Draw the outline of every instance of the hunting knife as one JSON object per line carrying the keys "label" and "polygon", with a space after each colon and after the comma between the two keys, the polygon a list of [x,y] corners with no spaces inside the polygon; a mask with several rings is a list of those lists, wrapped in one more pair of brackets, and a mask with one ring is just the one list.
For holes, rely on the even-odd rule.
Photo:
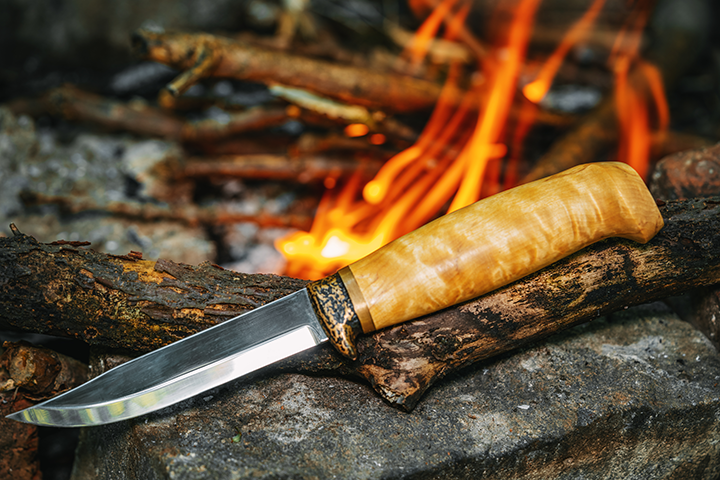
{"label": "hunting knife", "polygon": [[12,414],[8,418],[39,425],[69,427],[99,425],[128,419],[164,408],[327,341],[350,360],[357,357],[356,338],[474,298],[508,284],[600,240],[611,237],[621,237],[645,244],[663,227],[662,217],[642,178],[626,164],[609,162],[581,165],[561,173],[496,194],[436,220],[396,240],[326,278],[309,284],[306,288],[114,368],[76,388],[37,405]]}

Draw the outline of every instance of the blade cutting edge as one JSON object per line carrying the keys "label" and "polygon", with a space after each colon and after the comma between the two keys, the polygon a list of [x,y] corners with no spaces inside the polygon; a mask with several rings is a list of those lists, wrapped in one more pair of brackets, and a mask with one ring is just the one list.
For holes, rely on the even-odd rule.
{"label": "blade cutting edge", "polygon": [[123,364],[74,389],[40,404],[7,416],[14,420],[41,425],[73,427],[106,424],[139,416],[176,403],[245,375],[265,366],[326,341],[327,337],[317,319],[305,289]]}

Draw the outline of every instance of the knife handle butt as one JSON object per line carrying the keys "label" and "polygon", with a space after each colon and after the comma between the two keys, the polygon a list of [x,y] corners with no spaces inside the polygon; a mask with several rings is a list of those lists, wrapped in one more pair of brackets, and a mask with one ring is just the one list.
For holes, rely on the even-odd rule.
{"label": "knife handle butt", "polygon": [[366,333],[422,316],[482,295],[521,278],[600,240],[611,237],[621,237],[645,243],[663,227],[663,221],[655,202],[640,176],[627,164],[608,162],[582,165],[549,177],[505,191],[442,217],[394,241],[352,264],[333,278],[344,281],[345,291],[355,306],[357,320],[353,331],[357,333],[357,322]]}

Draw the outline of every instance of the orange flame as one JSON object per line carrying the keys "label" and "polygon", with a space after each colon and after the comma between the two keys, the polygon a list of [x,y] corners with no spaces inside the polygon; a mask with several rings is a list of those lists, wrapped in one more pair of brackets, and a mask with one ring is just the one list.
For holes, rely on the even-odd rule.
{"label": "orange flame", "polygon": [[414,36],[412,41],[405,50],[410,58],[411,65],[417,67],[422,61],[426,55],[431,41],[436,36],[442,22],[457,1],[458,0],[443,0],[430,14],[423,23]]}
{"label": "orange flame", "polygon": [[[363,199],[355,200],[359,187],[359,175],[354,177],[334,200],[329,194],[323,198],[310,232],[299,232],[278,241],[276,246],[288,259],[288,274],[317,279],[367,254],[393,239],[418,227],[434,216],[455,194],[450,211],[469,204],[480,198],[482,181],[489,160],[503,157],[507,150],[501,139],[509,110],[515,94],[517,77],[524,58],[535,12],[541,0],[521,0],[516,10],[506,44],[495,48],[485,62],[487,79],[478,81],[463,93],[458,83],[461,72],[459,64],[451,64],[446,82],[434,111],[419,139],[413,146],[393,157],[363,189]],[[441,20],[447,23],[445,39],[453,39],[469,10],[467,5],[462,6],[455,15],[449,15],[457,0],[444,0],[428,17],[412,47],[412,57],[416,62],[426,54],[428,39],[437,33]],[[477,111],[474,128],[467,128],[473,119],[473,110]]]}
{"label": "orange flame", "polygon": [[581,41],[587,34],[604,5],[605,0],[595,0],[591,6],[583,16],[573,26],[564,37],[559,45],[543,66],[535,80],[524,87],[523,92],[526,98],[535,103],[540,102],[549,89],[555,76],[570,48]]}
{"label": "orange flame", "polygon": [[[639,58],[640,39],[649,15],[649,8],[637,8],[634,15],[616,38],[611,58],[615,75],[615,101],[620,129],[620,138],[618,156],[619,160],[627,163],[635,169],[644,179],[647,175],[650,159],[651,141],[652,137],[649,114],[650,106],[654,106],[657,118],[657,130],[663,135],[669,125],[669,112],[661,74],[655,66]],[[650,0],[639,1],[640,7],[651,5]]]}
{"label": "orange flame", "polygon": [[[358,172],[340,189],[330,182],[309,232],[298,232],[277,241],[276,246],[288,259],[287,274],[315,280],[329,274],[427,222],[444,209],[453,211],[515,184],[522,140],[532,124],[538,106],[526,101],[511,137],[513,141],[512,160],[507,164],[500,161],[509,154],[506,142],[510,109],[516,96],[519,73],[524,63],[535,14],[541,0],[518,0],[505,41],[490,49],[481,60],[481,70],[465,88],[460,85],[462,70],[460,64],[451,64],[440,97],[430,118],[415,144],[388,160],[372,180],[363,186]],[[659,72],[651,64],[638,60],[639,35],[619,39],[615,50],[616,100],[623,105],[618,118],[623,131],[622,158],[632,161],[649,156],[650,117],[646,103],[649,97],[653,100],[659,128],[667,128],[669,117]],[[412,7],[420,12],[425,7],[433,8],[404,53],[416,67],[427,54],[430,42],[444,24],[444,38],[451,41],[460,36],[466,43],[475,41],[463,27],[471,4],[454,0],[415,0]],[[523,92],[528,99],[538,101],[544,96],[569,49],[583,38],[604,5],[604,0],[595,0],[590,8],[568,33],[532,83],[527,85]],[[631,24],[633,33],[641,32],[647,16],[641,11],[633,17]],[[634,64],[643,81],[630,81],[627,74]],[[349,126],[346,135],[351,136],[368,134]],[[640,172],[643,168],[641,159],[634,167]]]}

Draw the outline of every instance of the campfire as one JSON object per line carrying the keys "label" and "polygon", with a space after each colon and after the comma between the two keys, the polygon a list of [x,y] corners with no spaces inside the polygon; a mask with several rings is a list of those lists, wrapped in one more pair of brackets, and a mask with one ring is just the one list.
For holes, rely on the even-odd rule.
{"label": "campfire", "polygon": [[[656,3],[650,0],[626,3],[598,0],[579,7],[559,21],[547,21],[552,12],[539,0],[512,1],[479,7],[459,0],[410,2],[419,26],[412,32],[389,20],[383,26],[397,51],[376,69],[327,60],[343,52],[321,52],[321,57],[295,52],[280,37],[224,36],[137,31],[132,38],[136,56],[180,70],[157,96],[158,108],[146,103],[126,103],[65,85],[38,98],[13,99],[9,105],[16,113],[45,114],[181,142],[186,150],[182,160],[153,173],[164,186],[154,197],[168,206],[160,208],[155,204],[100,204],[32,189],[24,194],[28,205],[57,204],[73,212],[102,209],[133,217],[179,220],[209,225],[248,222],[264,227],[294,227],[273,244],[286,261],[281,273],[305,279],[320,279],[435,218],[511,187],[590,161],[617,160],[628,163],[646,179],[653,161],[670,152],[712,144],[713,138],[670,131],[670,111],[665,91],[679,74],[671,60],[690,54],[684,51],[653,51],[647,28]],[[227,184],[230,178],[270,180],[313,185],[313,193],[280,214],[261,211],[247,213],[222,201],[203,209],[187,202],[193,184]],[[265,101],[258,106],[239,108],[226,99],[204,99],[191,92],[205,82],[217,91],[231,89],[224,79],[266,84]],[[290,121],[308,131],[295,140],[281,129]],[[586,89],[582,93],[563,93],[566,86]],[[660,65],[652,59],[658,57],[669,59]],[[312,50],[311,42],[297,51]],[[556,139],[551,145],[540,136]]]}
{"label": "campfire", "polygon": [[[591,34],[596,19],[605,4],[604,0],[596,0],[564,35],[559,45],[538,69],[530,82],[525,64],[536,12],[542,2],[527,0],[519,2],[506,12],[509,18],[507,28],[473,60],[468,73],[473,80],[465,88],[459,85],[462,66],[457,62],[449,63],[444,87],[430,119],[413,145],[390,158],[373,178],[363,186],[356,180],[324,198],[309,232],[297,232],[277,242],[278,249],[288,258],[288,273],[307,278],[320,278],[357,259],[361,258],[390,241],[417,228],[438,215],[456,210],[518,183],[525,165],[522,148],[524,139],[539,108],[535,105],[543,100],[567,54]],[[615,158],[630,164],[642,175],[648,174],[652,133],[662,135],[668,129],[669,115],[661,74],[654,65],[639,56],[640,40],[653,2],[634,3],[619,31],[608,60],[608,69],[614,73],[616,111],[621,133],[619,150]],[[460,32],[471,37],[465,26],[470,5],[446,0],[436,5],[429,1],[422,6],[432,10],[400,56],[416,68],[427,55],[430,43],[435,37],[469,47],[458,39]],[[518,119],[510,119],[512,106],[519,104]],[[520,92],[517,83],[527,81]]]}

